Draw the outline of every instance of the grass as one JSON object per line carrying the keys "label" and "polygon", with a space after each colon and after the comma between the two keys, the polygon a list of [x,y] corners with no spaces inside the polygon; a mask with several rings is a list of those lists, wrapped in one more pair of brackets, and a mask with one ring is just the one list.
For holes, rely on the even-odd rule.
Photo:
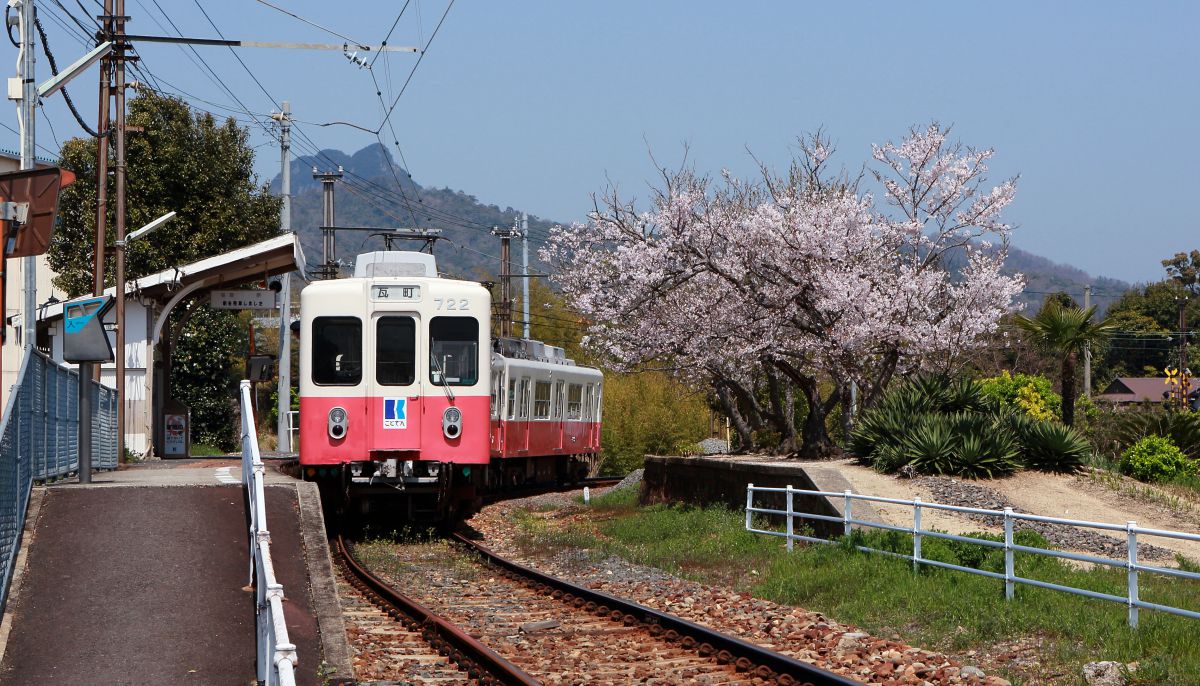
{"label": "grass", "polygon": [[213,445],[202,443],[193,443],[190,448],[190,457],[213,457],[224,456],[230,454]]}
{"label": "grass", "polygon": [[[636,506],[633,490],[595,497],[586,517],[558,518],[527,512],[518,515],[519,541],[533,551],[570,546],[592,550],[594,555],[616,555],[707,583],[723,584],[780,603],[798,605],[883,636],[897,635],[915,645],[960,654],[1018,641],[1036,644],[1040,667],[1005,674],[1016,683],[1078,684],[1082,664],[1096,659],[1140,663],[1131,684],[1200,684],[1200,642],[1194,638],[1200,622],[1143,609],[1139,629],[1128,629],[1123,605],[1018,584],[1015,601],[1005,601],[1002,582],[960,572],[924,567],[914,573],[910,562],[855,550],[851,542],[908,554],[912,551],[909,536],[890,532],[859,534],[839,545],[799,547],[789,555],[780,539],[745,532],[743,513],[719,508]],[[1017,554],[1017,575],[1122,596],[1127,583],[1123,569],[1075,569],[1052,558]],[[992,571],[1003,570],[1002,552],[980,546],[924,539],[923,556]],[[1142,574],[1141,599],[1200,611],[1200,583]],[[1045,548],[1045,542],[1031,532],[1020,532],[1021,543]]]}

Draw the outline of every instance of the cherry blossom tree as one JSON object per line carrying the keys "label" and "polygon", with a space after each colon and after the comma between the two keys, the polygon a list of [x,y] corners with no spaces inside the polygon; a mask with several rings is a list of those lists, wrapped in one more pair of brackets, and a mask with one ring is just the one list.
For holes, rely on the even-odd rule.
{"label": "cherry blossom tree", "polygon": [[[747,446],[754,434],[768,428],[779,437],[775,450],[822,457],[837,451],[826,431],[826,417],[840,403],[847,403],[852,383],[862,391],[862,404],[869,407],[895,375],[925,369],[948,369],[993,331],[1023,285],[1020,277],[1001,274],[1010,227],[998,218],[1015,193],[1015,179],[988,189],[985,175],[992,150],[975,150],[947,140],[947,131],[935,123],[923,130],[913,128],[901,143],[874,147],[871,173],[884,201],[859,190],[859,180],[828,172],[829,144],[820,134],[803,140],[799,157],[784,176],[763,169],[762,179],[746,183],[726,173],[715,181],[686,170],[665,173],[649,210],[641,212],[612,192],[596,205],[588,223],[556,228],[541,256],[558,267],[557,282],[592,324],[586,344],[625,368],[659,363],[711,384]],[[792,410],[793,389],[804,397],[808,410],[797,436]]]}

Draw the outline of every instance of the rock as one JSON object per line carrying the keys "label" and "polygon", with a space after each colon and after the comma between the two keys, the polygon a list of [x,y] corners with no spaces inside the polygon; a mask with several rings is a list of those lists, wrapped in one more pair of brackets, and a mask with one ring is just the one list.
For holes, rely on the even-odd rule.
{"label": "rock", "polygon": [[864,647],[864,640],[870,638],[870,634],[863,632],[847,632],[840,637],[834,651],[839,654],[860,650]]}
{"label": "rock", "polygon": [[1113,661],[1100,661],[1085,664],[1082,671],[1085,682],[1090,686],[1125,686],[1128,682],[1126,677],[1127,669],[1122,663]]}
{"label": "rock", "polygon": [[963,666],[959,672],[959,675],[965,678],[974,677],[979,678],[983,678],[987,675],[982,670],[975,666]]}

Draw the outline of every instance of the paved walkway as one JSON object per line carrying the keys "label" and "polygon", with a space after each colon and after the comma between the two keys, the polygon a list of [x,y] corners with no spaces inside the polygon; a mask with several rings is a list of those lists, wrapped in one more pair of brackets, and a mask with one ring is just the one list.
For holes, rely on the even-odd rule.
{"label": "paved walkway", "polygon": [[[246,587],[249,579],[247,528],[243,489],[238,484],[241,463],[233,460],[177,465],[163,463],[95,475],[93,485],[63,484],[47,488],[27,546],[28,566],[9,608],[14,617],[0,669],[0,683],[73,685],[186,684],[223,686],[254,683],[255,671],[254,593]],[[299,684],[316,684],[321,650],[308,582],[295,488],[276,487],[266,490],[275,571],[286,592],[285,612],[292,640],[300,651]],[[270,469],[269,483],[280,485],[295,483]]]}

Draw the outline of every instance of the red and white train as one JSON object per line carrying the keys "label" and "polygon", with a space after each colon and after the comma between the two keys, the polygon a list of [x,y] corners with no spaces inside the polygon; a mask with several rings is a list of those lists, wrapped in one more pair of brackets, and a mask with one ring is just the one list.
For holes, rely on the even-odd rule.
{"label": "red and white train", "polygon": [[434,255],[402,250],[359,255],[352,278],[314,282],[301,292],[300,365],[300,463],[303,476],[366,507],[381,501],[402,506],[410,518],[439,520],[473,511],[484,493],[527,484],[573,480],[585,475],[599,451],[603,380],[600,370],[575,365],[560,348],[529,340],[491,338],[491,297],[480,283],[439,278]]}

